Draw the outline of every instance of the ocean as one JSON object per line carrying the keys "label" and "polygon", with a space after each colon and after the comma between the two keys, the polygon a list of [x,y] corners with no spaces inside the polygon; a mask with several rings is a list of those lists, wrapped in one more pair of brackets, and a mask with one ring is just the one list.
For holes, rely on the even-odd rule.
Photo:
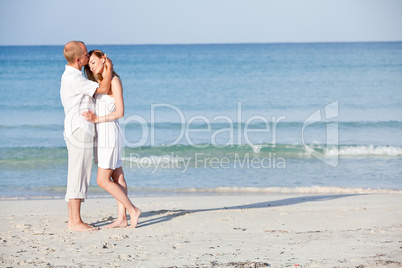
{"label": "ocean", "polygon": [[[119,120],[125,137],[123,167],[131,195],[202,194],[293,192],[313,193],[342,192],[364,193],[373,192],[402,191],[402,42],[397,42],[374,43],[238,44],[184,45],[88,45],[88,50],[101,49],[111,58],[123,84],[125,107],[125,117]],[[0,88],[3,95],[0,102],[0,198],[60,198],[64,196],[67,177],[67,153],[63,135],[64,114],[59,95],[61,77],[66,63],[62,52],[64,46],[0,46]],[[109,196],[106,192],[96,185],[96,165],[94,165],[89,196]]]}

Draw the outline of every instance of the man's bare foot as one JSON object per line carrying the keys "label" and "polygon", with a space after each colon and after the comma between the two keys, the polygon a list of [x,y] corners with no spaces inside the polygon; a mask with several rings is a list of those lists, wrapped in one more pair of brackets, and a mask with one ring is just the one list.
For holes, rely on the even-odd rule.
{"label": "man's bare foot", "polygon": [[124,228],[128,226],[128,224],[127,220],[121,220],[117,219],[117,220],[110,224],[104,227],[107,229],[118,228]]}
{"label": "man's bare foot", "polygon": [[129,211],[130,215],[131,225],[130,224],[129,228],[135,228],[137,226],[138,222],[138,220],[142,212],[140,209],[134,206],[134,210],[133,211]]}
{"label": "man's bare foot", "polygon": [[77,224],[72,224],[68,223],[68,229],[71,231],[77,232],[86,231],[95,231],[100,229],[98,227],[94,227],[89,225],[82,222]]}

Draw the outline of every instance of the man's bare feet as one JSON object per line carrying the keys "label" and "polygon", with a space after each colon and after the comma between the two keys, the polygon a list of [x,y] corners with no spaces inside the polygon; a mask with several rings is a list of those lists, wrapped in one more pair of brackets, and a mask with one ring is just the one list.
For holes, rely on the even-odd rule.
{"label": "man's bare feet", "polygon": [[73,224],[68,223],[68,229],[71,231],[77,232],[88,231],[96,231],[100,229],[98,227],[94,227],[89,225],[82,222],[81,223]]}
{"label": "man's bare feet", "polygon": [[135,228],[137,226],[138,222],[138,220],[142,212],[140,209],[134,206],[134,210],[133,211],[129,211],[131,223],[132,224],[128,227],[131,228]]}
{"label": "man's bare feet", "polygon": [[128,226],[128,224],[127,220],[121,220],[117,219],[117,220],[110,224],[104,227],[107,229],[118,228],[124,228]]}

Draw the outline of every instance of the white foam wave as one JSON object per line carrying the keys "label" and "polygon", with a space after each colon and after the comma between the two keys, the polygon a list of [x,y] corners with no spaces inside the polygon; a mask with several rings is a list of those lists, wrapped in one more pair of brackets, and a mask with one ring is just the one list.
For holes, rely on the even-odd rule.
{"label": "white foam wave", "polygon": [[348,188],[328,186],[312,186],[308,187],[268,187],[264,188],[252,187],[227,187],[205,188],[194,188],[178,189],[172,190],[176,192],[199,193],[284,193],[307,194],[358,194],[391,193],[395,193],[402,194],[402,190],[386,189],[357,188]]}
{"label": "white foam wave", "polygon": [[260,144],[256,144],[258,145],[251,145],[251,147],[254,153],[259,153],[262,148],[262,145]]}
{"label": "white foam wave", "polygon": [[340,146],[337,150],[336,148],[332,148],[326,151],[326,155],[329,156],[337,156],[335,155],[344,156],[394,156],[392,157],[398,156],[402,156],[402,149],[401,147],[391,146],[376,146],[372,145],[366,146],[360,146],[357,145],[353,146]]}

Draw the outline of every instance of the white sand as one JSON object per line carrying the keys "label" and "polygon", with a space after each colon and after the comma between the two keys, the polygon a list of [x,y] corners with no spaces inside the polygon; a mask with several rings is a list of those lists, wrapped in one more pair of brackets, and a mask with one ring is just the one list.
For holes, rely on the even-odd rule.
{"label": "white sand", "polygon": [[[105,230],[73,234],[66,229],[67,205],[62,199],[0,201],[1,208],[0,241],[0,267],[55,267],[167,267],[171,266],[186,267],[254,267],[256,263],[260,265],[269,264],[273,267],[334,267],[402,267],[402,194],[330,195],[269,194],[265,195],[250,195],[131,197],[143,211],[138,228]],[[84,221],[100,226],[107,223],[106,218],[116,215],[116,204],[113,198],[92,198],[84,202],[82,212]]]}

